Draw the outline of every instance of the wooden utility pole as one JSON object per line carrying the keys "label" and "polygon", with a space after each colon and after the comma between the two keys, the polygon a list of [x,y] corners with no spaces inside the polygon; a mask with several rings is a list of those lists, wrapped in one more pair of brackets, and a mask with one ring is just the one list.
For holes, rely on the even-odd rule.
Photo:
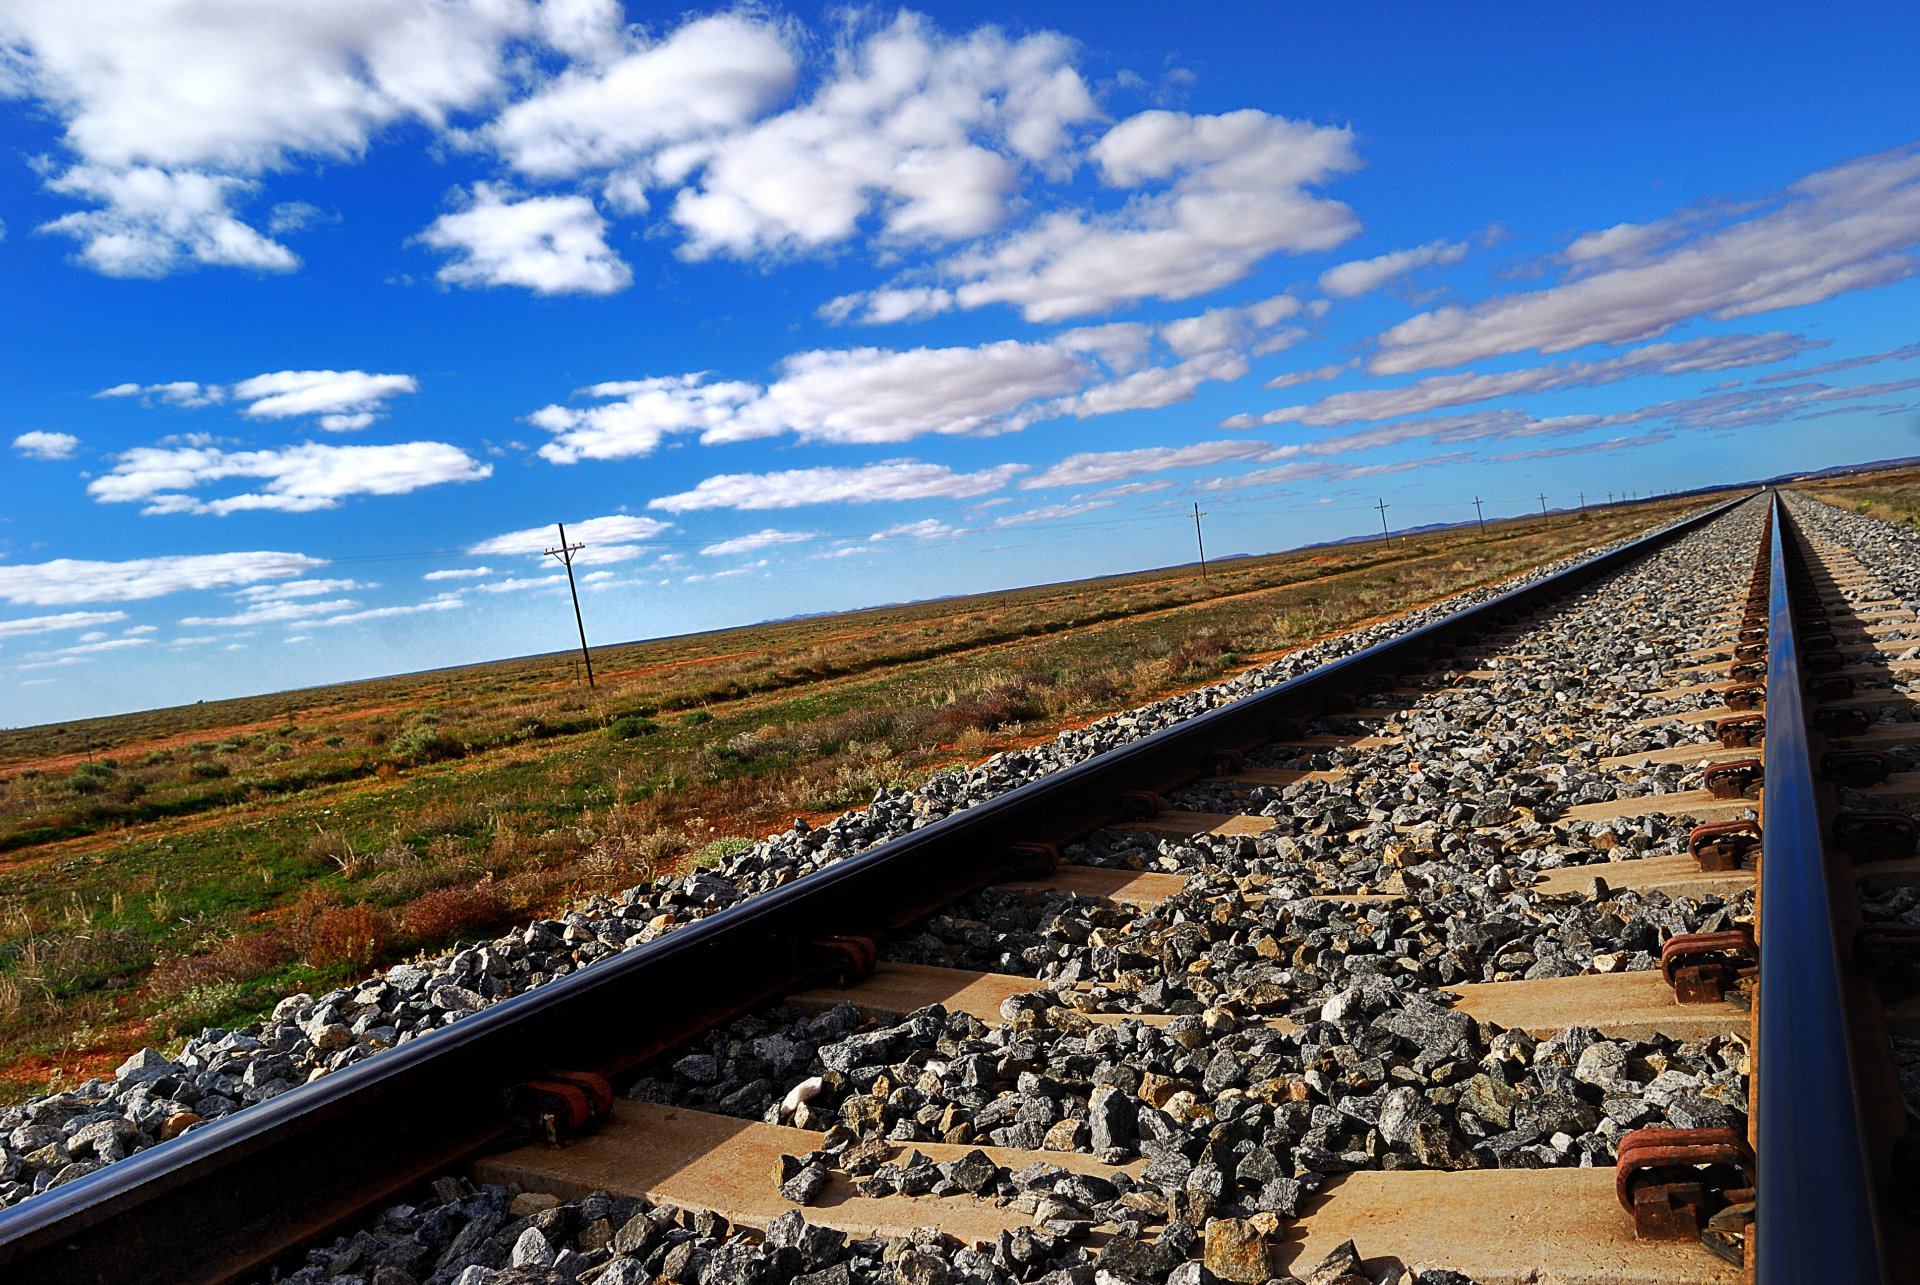
{"label": "wooden utility pole", "polygon": [[1208,578],[1208,571],[1201,525],[1201,518],[1205,515],[1199,508],[1196,501],[1193,506],[1193,517],[1196,529],[1196,540],[1198,548],[1200,565],[1204,583]]}
{"label": "wooden utility pole", "polygon": [[1385,503],[1383,498],[1380,498],[1375,507],[1380,511],[1382,518],[1383,542],[1390,545],[1391,541],[1386,515],[1387,511],[1390,506]]}
{"label": "wooden utility pole", "polygon": [[1544,519],[1547,516],[1547,509],[1546,498],[1542,492],[1538,497],[1541,505],[1541,511]]}
{"label": "wooden utility pole", "polygon": [[1483,502],[1477,495],[1472,502],[1475,508],[1480,531],[1484,532],[1485,527],[1483,509]]}
{"label": "wooden utility pole", "polygon": [[595,684],[573,570],[573,554],[586,546],[582,544],[568,544],[563,524],[556,523],[560,539],[559,547],[545,550],[545,556],[556,556],[565,565],[580,642],[580,647],[588,688],[593,689]]}

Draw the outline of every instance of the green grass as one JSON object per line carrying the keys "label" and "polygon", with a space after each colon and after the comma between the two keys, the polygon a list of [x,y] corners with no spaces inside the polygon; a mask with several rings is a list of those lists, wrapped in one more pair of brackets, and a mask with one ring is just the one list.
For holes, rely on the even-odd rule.
{"label": "green grass", "polygon": [[0,733],[0,1097],[38,1090],[49,1077],[105,1070],[131,1049],[205,1022],[240,1022],[288,991],[333,986],[355,970],[314,945],[326,915],[358,906],[392,930],[385,959],[443,947],[464,925],[447,922],[430,938],[408,930],[409,910],[438,888],[483,883],[513,916],[553,909],[588,891],[623,887],[664,869],[709,864],[773,828],[863,805],[876,793],[1084,719],[1219,677],[1283,649],[1495,579],[1656,522],[1683,506],[1651,505],[1588,519],[1566,517],[1217,564],[1207,581],[1185,568],[825,617],[598,650],[599,690],[581,691],[565,655],[528,659]]}

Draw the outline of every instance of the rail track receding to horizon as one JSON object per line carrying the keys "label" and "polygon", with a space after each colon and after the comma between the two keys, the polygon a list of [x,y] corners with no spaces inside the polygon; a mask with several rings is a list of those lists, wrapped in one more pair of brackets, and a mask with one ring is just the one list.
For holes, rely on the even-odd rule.
{"label": "rail track receding to horizon", "polygon": [[1102,721],[811,830],[801,826],[709,869],[593,901],[578,912],[320,997],[290,996],[267,1022],[132,1059],[119,1075],[0,1114],[0,1279],[12,1282],[323,1280],[370,1285],[858,1283],[1459,1282],[1898,1282],[1913,1278],[1920,1147],[1907,1133],[1920,1097],[1920,869],[1910,808],[1920,803],[1920,538],[1797,495],[1766,492],[1713,508],[1645,537],[1318,647],[1224,684]]}

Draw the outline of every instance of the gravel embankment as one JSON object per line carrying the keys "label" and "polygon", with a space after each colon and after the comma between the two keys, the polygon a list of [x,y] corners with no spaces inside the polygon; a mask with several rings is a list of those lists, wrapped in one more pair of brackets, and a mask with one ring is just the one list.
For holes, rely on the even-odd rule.
{"label": "gravel embankment", "polygon": [[[1201,1279],[1188,1249],[1215,1257],[1287,1217],[1329,1176],[1357,1168],[1609,1165],[1620,1133],[1643,1124],[1739,1124],[1744,1118],[1745,1047],[1732,1041],[1609,1041],[1580,1028],[1540,1042],[1448,1010],[1450,984],[1650,968],[1666,934],[1725,926],[1749,905],[1608,891],[1598,898],[1541,896],[1528,888],[1537,871],[1682,850],[1688,824],[1665,814],[1603,825],[1555,822],[1569,805],[1698,787],[1686,767],[1601,769],[1599,758],[1709,739],[1704,726],[1627,723],[1712,704],[1650,695],[1678,684],[1676,655],[1703,645],[1701,614],[1750,568],[1760,509],[1752,505],[1583,594],[1549,621],[1524,628],[1475,674],[1438,674],[1421,694],[1386,696],[1326,724],[1397,737],[1390,746],[1261,755],[1260,765],[1345,769],[1345,779],[1233,795],[1203,783],[1171,805],[1275,817],[1270,835],[1159,842],[1103,831],[1068,853],[1071,861],[1187,874],[1184,892],[1147,910],[1111,907],[1056,893],[1034,903],[989,889],[888,947],[888,957],[1033,976],[1036,986],[989,1024],[936,1008],[876,1026],[847,1006],[811,1016],[783,1007],[742,1018],[660,1064],[632,1095],[823,1129],[821,1150],[794,1160],[790,1194],[803,1203],[831,1170],[847,1173],[868,1193],[971,1193],[1014,1203],[1038,1224],[982,1255],[938,1243],[852,1243],[790,1215],[766,1237],[734,1233],[711,1215],[600,1198],[558,1204],[444,1181],[419,1206],[398,1207],[313,1260],[300,1279],[514,1285],[522,1281],[1148,1281]],[[0,1113],[0,1203],[10,1203],[389,1047],[956,810],[1489,596],[1487,590],[1321,645],[1221,684],[1116,716],[875,802],[826,826],[780,833],[712,869],[598,898],[566,917],[319,997],[293,996],[244,1032],[207,1031],[172,1059],[148,1050],[106,1080]],[[882,1161],[879,1139],[1069,1150],[1149,1163],[1139,1180],[1102,1181],[1042,1165],[1012,1174],[987,1162]],[[1092,1023],[1086,1013],[1178,1014],[1165,1025]],[[1316,901],[1313,893],[1398,891],[1397,901]],[[1335,1255],[1314,1285],[1348,1280],[1353,1266]],[[1081,1244],[1093,1229],[1118,1234],[1096,1255]]]}

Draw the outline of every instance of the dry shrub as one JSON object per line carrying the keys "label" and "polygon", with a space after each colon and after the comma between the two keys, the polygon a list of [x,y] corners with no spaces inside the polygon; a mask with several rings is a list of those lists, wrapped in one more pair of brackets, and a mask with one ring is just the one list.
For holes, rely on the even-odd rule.
{"label": "dry shrub", "polygon": [[402,912],[403,924],[408,934],[420,941],[433,943],[481,934],[495,927],[505,919],[509,909],[505,899],[493,888],[485,885],[446,886],[428,891],[410,902]]}
{"label": "dry shrub", "polygon": [[1203,634],[1181,641],[1169,654],[1165,663],[1166,671],[1170,677],[1180,678],[1196,670],[1207,672],[1217,668],[1227,649],[1220,640],[1210,635]]}
{"label": "dry shrub", "polygon": [[181,995],[197,987],[245,982],[261,976],[290,961],[295,955],[293,947],[283,935],[272,930],[235,936],[207,954],[176,959],[158,966],[150,979],[151,990],[162,996]]}
{"label": "dry shrub", "polygon": [[390,915],[364,903],[323,908],[308,922],[303,933],[303,957],[310,966],[324,967],[344,962],[366,967],[391,951],[396,939],[395,928]]}
{"label": "dry shrub", "polygon": [[951,736],[970,729],[991,730],[1037,718],[1045,712],[1047,688],[1052,685],[1045,676],[1025,674],[989,686],[972,697],[956,697],[939,711],[935,726],[942,736]]}

